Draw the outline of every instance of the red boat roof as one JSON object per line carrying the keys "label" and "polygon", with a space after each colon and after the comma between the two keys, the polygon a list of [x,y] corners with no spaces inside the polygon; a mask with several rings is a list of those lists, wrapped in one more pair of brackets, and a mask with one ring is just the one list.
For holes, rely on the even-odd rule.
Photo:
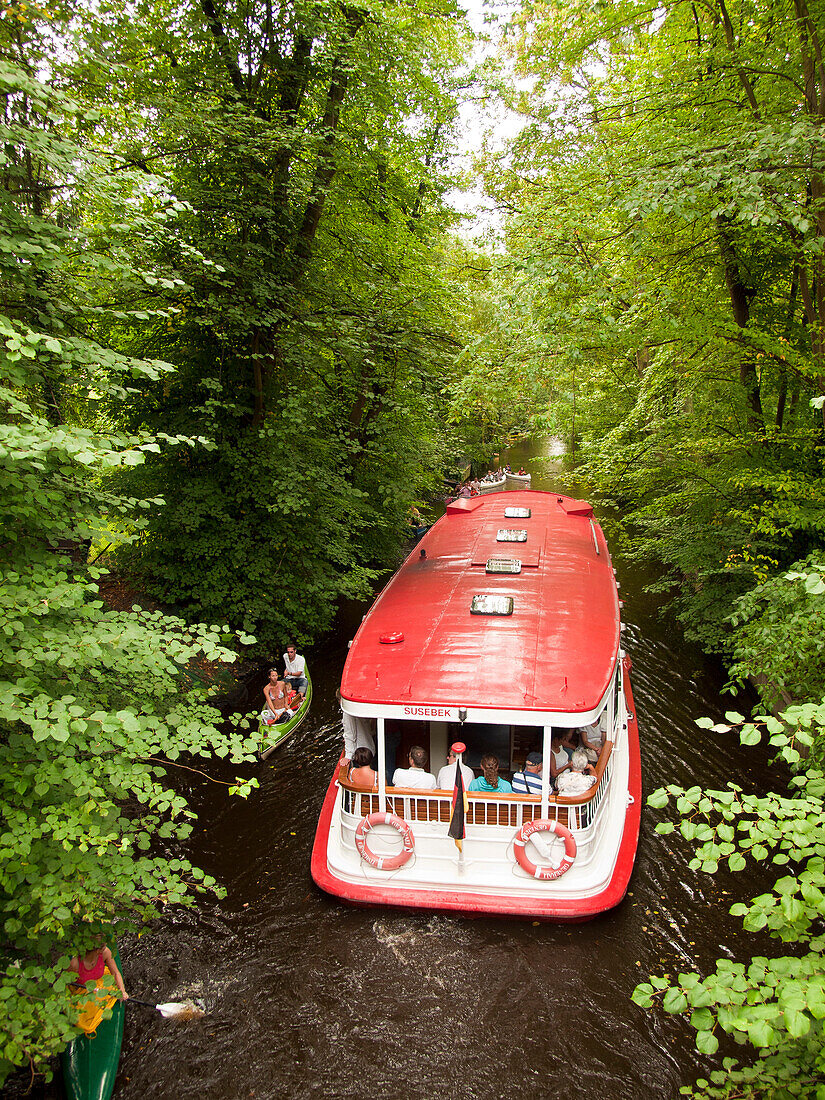
{"label": "red boat roof", "polygon": [[[591,505],[555,494],[525,490],[457,500],[423,538],[374,603],[352,642],[342,677],[341,695],[352,702],[375,704],[415,704],[579,713],[597,708],[611,680],[619,648],[620,621],[617,588],[603,532],[593,520]],[[513,597],[512,615],[472,614],[473,596],[486,593]],[[520,574],[487,574],[486,561],[492,558],[518,558],[523,562]],[[527,542],[497,542],[499,529],[527,531]],[[504,508],[531,508],[531,518],[507,518]]]}

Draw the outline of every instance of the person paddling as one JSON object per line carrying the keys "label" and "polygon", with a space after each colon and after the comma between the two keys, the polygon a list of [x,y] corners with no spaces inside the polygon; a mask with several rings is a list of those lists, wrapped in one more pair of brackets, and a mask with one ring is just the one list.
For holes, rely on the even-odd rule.
{"label": "person paddling", "polygon": [[97,981],[102,978],[107,967],[115,981],[124,1001],[129,999],[120,970],[109,948],[104,945],[92,948],[82,955],[78,955],[72,958],[69,964],[69,970],[77,974],[77,984],[82,986],[89,981]]}

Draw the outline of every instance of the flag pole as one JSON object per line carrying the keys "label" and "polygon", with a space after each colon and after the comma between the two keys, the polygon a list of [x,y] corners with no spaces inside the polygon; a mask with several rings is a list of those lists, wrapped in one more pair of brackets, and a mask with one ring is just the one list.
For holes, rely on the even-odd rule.
{"label": "flag pole", "polygon": [[454,840],[459,851],[458,860],[458,870],[461,874],[465,869],[463,846],[466,828],[465,824],[466,820],[467,800],[461,767],[466,746],[463,742],[456,742],[451,746],[451,750],[456,756],[456,766],[450,827],[448,833]]}

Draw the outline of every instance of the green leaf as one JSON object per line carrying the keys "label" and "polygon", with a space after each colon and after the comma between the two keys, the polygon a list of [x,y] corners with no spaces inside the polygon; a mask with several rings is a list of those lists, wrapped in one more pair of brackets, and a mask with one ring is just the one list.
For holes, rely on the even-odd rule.
{"label": "green leaf", "polygon": [[711,1031],[701,1031],[697,1034],[696,1041],[696,1046],[700,1053],[707,1055],[712,1055],[717,1052],[719,1045],[718,1041],[715,1036]]}
{"label": "green leaf", "polygon": [[681,990],[677,988],[671,988],[666,991],[663,1000],[663,1006],[666,1012],[674,1014],[685,1011],[688,1007],[688,1002],[687,998]]}

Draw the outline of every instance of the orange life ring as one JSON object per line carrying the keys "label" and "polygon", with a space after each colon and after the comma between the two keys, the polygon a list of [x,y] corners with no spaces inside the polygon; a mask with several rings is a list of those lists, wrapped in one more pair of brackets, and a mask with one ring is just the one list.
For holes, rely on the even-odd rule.
{"label": "orange life ring", "polygon": [[[388,870],[398,869],[406,863],[413,853],[415,843],[412,831],[408,823],[402,819],[390,813],[376,812],[362,818],[356,829],[355,836],[356,847],[361,857],[369,864],[377,869]],[[401,835],[403,842],[402,851],[391,856],[378,856],[369,847],[366,836],[372,828],[382,824],[389,825]]]}
{"label": "orange life ring", "polygon": [[[577,851],[576,842],[570,830],[558,821],[546,819],[536,819],[524,824],[516,835],[514,842],[515,857],[520,866],[534,878],[544,880],[554,880],[560,878],[573,864]],[[525,852],[525,845],[534,832],[551,831],[564,840],[565,855],[559,867],[539,866],[530,861]]]}

